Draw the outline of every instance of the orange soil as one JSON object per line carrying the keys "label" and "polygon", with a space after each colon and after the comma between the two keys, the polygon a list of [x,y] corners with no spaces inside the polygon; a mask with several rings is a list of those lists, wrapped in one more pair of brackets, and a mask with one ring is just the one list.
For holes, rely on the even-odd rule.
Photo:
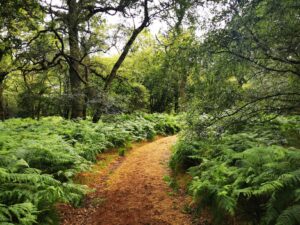
{"label": "orange soil", "polygon": [[188,203],[183,193],[179,194],[173,195],[171,190],[162,178],[170,173],[167,166],[170,155],[170,148],[176,141],[176,136],[172,136],[159,139],[153,142],[134,147],[125,157],[118,157],[116,153],[107,153],[108,157],[104,155],[107,165],[103,166],[96,165],[93,173],[87,174],[81,174],[85,183],[97,190],[88,196],[83,208],[76,209],[66,205],[61,205],[58,207],[60,211],[62,219],[62,225],[188,225],[192,224],[190,217],[182,212],[183,208]]}

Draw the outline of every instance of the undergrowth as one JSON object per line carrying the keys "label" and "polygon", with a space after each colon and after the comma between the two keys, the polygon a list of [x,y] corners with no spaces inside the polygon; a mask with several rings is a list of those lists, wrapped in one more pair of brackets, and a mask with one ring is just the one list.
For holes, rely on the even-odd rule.
{"label": "undergrowth", "polygon": [[189,186],[189,191],[193,197],[197,212],[209,209],[213,216],[215,224],[249,224],[272,225],[300,225],[300,147],[299,143],[300,137],[300,117],[294,116],[292,117],[280,117],[273,121],[255,126],[249,126],[237,133],[226,133],[219,137],[210,137],[194,139],[184,138],[176,145],[170,164],[174,172],[187,171],[193,178]]}
{"label": "undergrowth", "polygon": [[174,134],[180,130],[175,117],[167,115],[149,114],[138,114],[134,115],[125,115],[105,116],[103,120],[95,124],[88,121],[70,121],[57,117],[43,118],[39,121],[28,119],[11,119],[0,123],[0,225],[13,225],[54,224],[52,213],[56,203],[63,202],[79,206],[84,195],[87,191],[87,187],[74,183],[72,179],[76,173],[89,169],[92,163],[96,161],[96,156],[102,152],[114,148],[124,148],[134,141],[151,140],[157,135],[167,135]]}

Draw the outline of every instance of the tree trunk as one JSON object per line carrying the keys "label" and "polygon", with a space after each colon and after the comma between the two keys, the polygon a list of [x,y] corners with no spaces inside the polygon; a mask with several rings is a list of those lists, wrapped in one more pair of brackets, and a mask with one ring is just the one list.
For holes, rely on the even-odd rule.
{"label": "tree trunk", "polygon": [[4,88],[4,80],[5,78],[8,74],[8,72],[0,72],[0,120],[4,121],[5,119],[5,113],[4,100],[3,96]]}
{"label": "tree trunk", "polygon": [[84,100],[83,109],[83,113],[82,117],[85,121],[87,117],[87,110],[88,98],[86,93],[84,93]]}
{"label": "tree trunk", "polygon": [[3,85],[4,87],[3,83],[3,79],[2,81],[0,77],[0,120],[4,121],[5,119],[5,113],[4,106],[3,91]]}
{"label": "tree trunk", "polygon": [[[84,74],[84,78],[86,83],[84,85],[84,97],[83,101],[84,99],[83,110],[83,119],[85,120],[87,116],[88,103],[90,95],[89,97],[89,93],[90,88],[89,83],[89,79],[90,71],[88,68],[83,72]],[[90,63],[90,60],[88,55],[86,58],[86,62]]]}
{"label": "tree trunk", "polygon": [[97,108],[93,116],[92,121],[94,123],[96,123],[100,120],[101,114],[100,110]]}
{"label": "tree trunk", "polygon": [[78,30],[78,8],[76,0],[69,0],[68,3],[69,10],[68,15],[68,26],[69,38],[70,58],[68,62],[69,66],[69,71],[71,95],[71,119],[82,118],[83,116],[83,106],[84,100],[82,86],[82,82],[80,78],[79,62],[77,61],[80,57],[79,39]]}
{"label": "tree trunk", "polygon": [[174,109],[175,113],[178,113],[179,111],[180,106],[179,105],[179,90],[177,90],[179,89],[175,90],[174,99]]}
{"label": "tree trunk", "polygon": [[70,81],[69,76],[65,76],[65,79],[63,81],[63,91],[61,95],[62,102],[63,106],[62,113],[62,117],[66,119],[70,119],[71,104],[70,97]]}

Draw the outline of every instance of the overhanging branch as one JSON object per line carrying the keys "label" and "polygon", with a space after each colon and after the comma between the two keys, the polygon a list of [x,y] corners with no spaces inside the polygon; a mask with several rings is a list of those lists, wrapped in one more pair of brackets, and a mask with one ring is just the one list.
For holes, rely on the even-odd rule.
{"label": "overhanging branch", "polygon": [[130,50],[132,46],[138,35],[142,32],[145,27],[149,26],[150,16],[149,18],[148,5],[148,0],[145,0],[144,3],[144,17],[143,21],[140,26],[133,30],[133,31],[123,50],[123,51],[114,65],[110,73],[107,78],[105,83],[104,90],[107,90],[115,77],[116,77],[117,72],[120,67],[124,61]]}

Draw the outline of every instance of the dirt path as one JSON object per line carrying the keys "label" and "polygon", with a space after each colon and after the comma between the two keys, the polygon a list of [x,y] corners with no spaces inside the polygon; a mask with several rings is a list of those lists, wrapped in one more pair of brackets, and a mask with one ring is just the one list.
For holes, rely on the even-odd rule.
{"label": "dirt path", "polygon": [[121,158],[112,156],[113,159],[107,167],[100,172],[93,178],[89,185],[97,189],[96,192],[87,197],[87,201],[84,208],[76,209],[66,206],[61,206],[63,225],[162,225],[190,225],[191,223],[189,216],[181,211],[186,203],[185,195],[173,195],[171,190],[163,179],[163,177],[169,174],[167,165],[170,155],[170,149],[176,140],[176,136],[172,136],[159,139],[151,143],[148,143],[141,146],[133,148],[126,157]]}

